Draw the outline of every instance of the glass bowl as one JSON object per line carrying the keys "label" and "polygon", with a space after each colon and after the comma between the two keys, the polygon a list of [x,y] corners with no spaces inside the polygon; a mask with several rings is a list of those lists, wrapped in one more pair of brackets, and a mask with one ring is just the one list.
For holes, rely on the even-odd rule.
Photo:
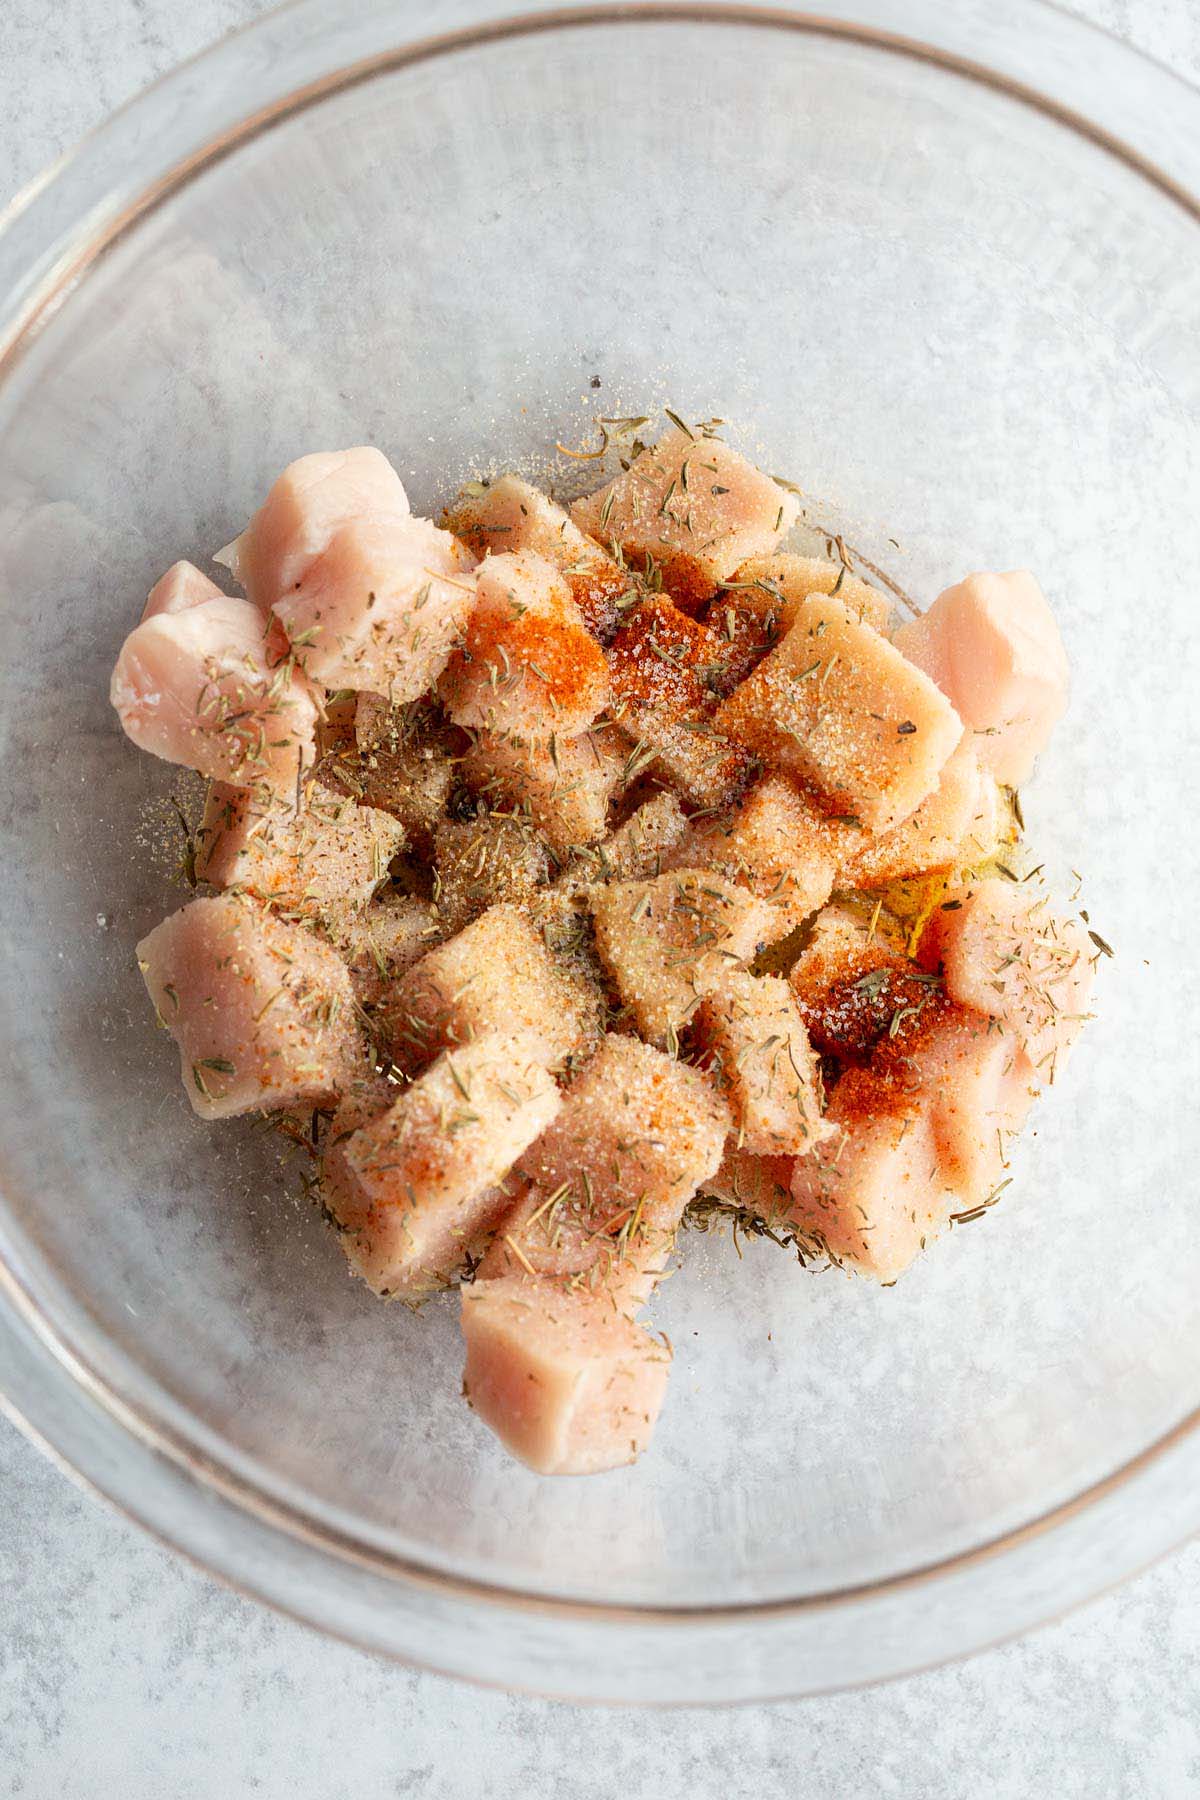
{"label": "glass bowl", "polygon": [[[563,9],[330,1],[273,14],[145,93],[13,205],[0,238],[0,586],[9,662],[0,697],[0,1069],[3,1073],[0,1382],[26,1428],[135,1518],[244,1589],[359,1644],[460,1675],[586,1699],[730,1700],[814,1691],[906,1671],[1023,1629],[1137,1568],[1200,1521],[1200,1274],[1195,792],[1200,692],[1200,97],[1165,71],[1036,0],[949,8],[935,0],[832,0],[820,14],[690,5]],[[171,905],[170,770],[125,743],[106,704],[108,670],[154,576],[180,554],[203,560],[231,537],[279,466],[306,450],[372,440],[390,452],[421,509],[434,509],[480,468],[540,466],[548,445],[593,439],[595,418],[662,407],[736,422],[738,442],[803,487],[810,516],[841,531],[922,602],[969,568],[1033,565],[1058,609],[1074,670],[1074,705],[1025,800],[1032,838],[1116,949],[1066,1081],[1040,1106],[1002,1205],[945,1240],[893,1290],[803,1271],[775,1248],[693,1233],[652,1314],[677,1347],[672,1389],[653,1447],[637,1467],[588,1481],[539,1479],[508,1461],[459,1400],[460,1345],[452,1295],[415,1317],[356,1286],[274,1138],[250,1122],[209,1129],[192,1118],[134,966],[133,943]]]}

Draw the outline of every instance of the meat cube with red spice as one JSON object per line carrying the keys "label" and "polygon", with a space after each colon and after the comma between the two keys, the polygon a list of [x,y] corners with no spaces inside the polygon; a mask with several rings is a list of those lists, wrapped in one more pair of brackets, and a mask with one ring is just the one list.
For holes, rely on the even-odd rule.
{"label": "meat cube with red spice", "polygon": [[520,1171],[529,1184],[502,1225],[479,1273],[481,1280],[524,1272],[558,1279],[573,1287],[603,1288],[611,1304],[633,1312],[646,1301],[667,1260],[684,1209],[699,1187],[717,1168],[732,1122],[728,1105],[713,1078],[627,1036],[609,1035],[567,1090],[562,1110],[546,1132],[521,1159]]}
{"label": "meat cube with red spice", "polygon": [[553,564],[530,551],[488,556],[476,571],[476,596],[460,646],[453,653],[438,686],[450,717],[459,725],[544,739],[555,733],[571,738],[586,729],[609,699],[608,669],[601,648],[588,631],[567,584]]}
{"label": "meat cube with red spice", "polygon": [[389,1105],[352,1129],[337,1120],[324,1157],[322,1198],[340,1227],[343,1246],[357,1272],[378,1292],[418,1299],[446,1284],[511,1201],[500,1185],[519,1156],[550,1125],[562,1102],[552,1077],[545,1068],[540,1042],[519,1033],[487,1033],[439,1057],[419,1079],[394,1093]]}
{"label": "meat cube with red spice", "polygon": [[577,526],[566,511],[541,490],[510,473],[486,483],[472,483],[451,510],[446,524],[478,558],[506,552],[531,551],[552,563],[566,581],[588,630],[603,644],[610,639],[619,621],[621,605],[636,593],[629,572]]}
{"label": "meat cube with red spice", "polygon": [[578,526],[603,544],[616,543],[631,564],[658,572],[665,588],[686,610],[694,611],[749,557],[769,553],[799,517],[799,501],[722,440],[676,425],[607,485],[573,504],[571,514]]}

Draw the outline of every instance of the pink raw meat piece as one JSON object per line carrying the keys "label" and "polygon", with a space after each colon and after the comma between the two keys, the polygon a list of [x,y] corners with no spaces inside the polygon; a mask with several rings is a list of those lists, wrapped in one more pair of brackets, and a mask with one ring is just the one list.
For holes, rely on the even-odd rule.
{"label": "pink raw meat piece", "polygon": [[112,675],[109,697],[129,738],[143,750],[233,785],[283,794],[294,793],[300,775],[314,760],[319,702],[306,677],[274,652],[265,619],[247,600],[219,596],[176,611],[158,611],[138,625],[125,641]]}
{"label": "pink raw meat piece", "polygon": [[1014,787],[1026,780],[1068,702],[1069,671],[1065,649],[1055,620],[1041,588],[1030,571],[1019,570],[1006,573],[975,573],[941,593],[926,613],[900,627],[892,641],[908,660],[928,674],[951,702],[970,734],[980,762],[1000,781]]}
{"label": "pink raw meat piece", "polygon": [[217,554],[216,560],[229,567],[251,601],[266,612],[301,580],[339,527],[356,520],[395,521],[407,519],[411,510],[400,479],[383,454],[373,447],[365,446],[337,452],[317,452],[300,458],[285,469],[239,537]]}
{"label": "pink raw meat piece", "polygon": [[298,581],[274,603],[274,611],[300,664],[312,678],[331,688],[342,687],[384,695],[394,706],[420,697],[441,674],[475,604],[470,555],[451,535],[424,519],[363,517],[341,525]]}
{"label": "pink raw meat piece", "polygon": [[160,923],[137,945],[138,964],[160,1018],[180,1048],[183,1084],[196,1114],[212,1119],[303,1104],[320,1106],[333,1100],[364,1062],[349,974],[336,952],[301,925],[284,922],[245,897],[227,895],[196,899]]}
{"label": "pink raw meat piece", "polygon": [[1026,884],[992,878],[973,883],[949,896],[927,921],[918,950],[919,961],[928,969],[941,970],[949,997],[1003,1022],[1030,1057],[1041,1082],[1053,1082],[1086,1018],[1099,952],[1081,921],[1055,907],[1048,894]]}
{"label": "pink raw meat piece", "polygon": [[472,1408],[514,1456],[541,1474],[593,1474],[634,1461],[648,1443],[665,1395],[672,1353],[664,1342],[614,1308],[606,1293],[567,1292],[555,1281],[520,1276],[472,1283],[461,1290],[463,1334],[467,1345],[463,1389]]}

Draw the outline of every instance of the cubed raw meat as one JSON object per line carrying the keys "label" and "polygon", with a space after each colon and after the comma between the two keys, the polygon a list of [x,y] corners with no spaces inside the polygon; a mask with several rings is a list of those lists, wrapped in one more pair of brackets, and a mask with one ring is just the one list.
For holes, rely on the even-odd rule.
{"label": "cubed raw meat", "polygon": [[609,641],[620,619],[620,605],[637,593],[628,571],[576,525],[564,509],[538,489],[514,475],[504,475],[486,484],[472,484],[456,503],[446,523],[478,558],[505,552],[530,550],[554,564],[567,582],[588,630],[602,643]]}
{"label": "cubed raw meat", "polygon": [[823,791],[839,813],[858,818],[871,831],[884,831],[908,816],[934,788],[943,767],[962,736],[961,721],[931,680],[907,662],[880,634],[858,620],[837,597],[813,597],[801,603],[791,630],[741,687],[717,709],[716,728],[783,773]]}
{"label": "cubed raw meat", "polygon": [[859,620],[885,633],[892,612],[888,597],[853,574],[841,563],[784,552],[747,561],[711,600],[704,621],[725,641],[717,687],[724,697],[743,682],[794,623],[798,607],[812,594],[836,595]]}
{"label": "cubed raw meat", "polygon": [[545,844],[525,818],[484,811],[469,820],[442,819],[435,831],[435,902],[446,935],[452,935],[495,903],[506,900],[522,907],[549,875],[549,861]]}
{"label": "cubed raw meat", "polygon": [[569,1292],[602,1293],[607,1305],[632,1317],[644,1306],[662,1272],[674,1242],[674,1231],[636,1220],[635,1235],[629,1234],[635,1215],[630,1208],[619,1208],[611,1218],[575,1201],[565,1183],[548,1190],[522,1181],[514,1203],[500,1220],[476,1274],[481,1282],[533,1273]]}
{"label": "cubed raw meat", "polygon": [[999,794],[994,778],[981,769],[972,741],[966,736],[942,769],[936,787],[906,820],[875,836],[858,835],[855,849],[838,870],[839,885],[868,890],[905,878],[940,869],[971,866],[993,853],[1004,826]]}
{"label": "cubed raw meat", "polygon": [[834,1262],[847,1263],[887,1285],[895,1281],[942,1228],[958,1196],[941,1171],[929,1108],[922,1097],[911,1096],[878,1081],[871,1070],[853,1068],[837,1084],[826,1116],[838,1134],[794,1165],[791,1223],[821,1244]]}
{"label": "cubed raw meat", "polygon": [[1069,667],[1059,630],[1042,590],[1031,573],[1022,571],[974,574],[940,594],[926,613],[902,625],[892,640],[904,656],[936,681],[966,726],[981,762],[1000,781],[1014,787],[1025,781],[1068,703]]}
{"label": "cubed raw meat", "polygon": [[302,773],[314,762],[319,700],[305,676],[273,652],[262,615],[246,600],[219,597],[173,612],[158,611],[134,629],[123,645],[111,679],[110,697],[125,732],[136,745],[171,763],[182,764],[212,778],[277,794],[293,794]]}
{"label": "cubed raw meat", "polygon": [[670,1253],[682,1212],[702,1182],[716,1170],[732,1123],[728,1105],[712,1078],[631,1038],[609,1035],[569,1088],[557,1119],[521,1159],[520,1171],[531,1183],[501,1226],[479,1274],[484,1278],[530,1271],[594,1289],[603,1286],[613,1304],[630,1311],[645,1303]]}
{"label": "cubed raw meat", "polygon": [[793,1176],[794,1222],[824,1238],[832,1255],[887,1283],[895,1280],[955,1212],[974,1211],[993,1198],[1006,1164],[1007,1150],[1026,1114],[1035,1088],[1028,1060],[1010,1035],[989,1028],[989,1020],[964,1008],[942,1005],[904,1045],[883,1038],[868,1066],[849,1069],[837,1083],[826,1116],[838,1134],[795,1165]]}
{"label": "cubed raw meat", "polygon": [[714,808],[728,803],[747,780],[753,764],[745,751],[730,743],[713,724],[717,698],[711,680],[726,648],[717,634],[687,616],[665,597],[654,596],[640,603],[628,614],[609,650],[613,716],[635,744],[639,767],[653,766],[675,784],[694,805]]}
{"label": "cubed raw meat", "polygon": [[368,446],[344,451],[306,455],[289,465],[275,482],[264,503],[237,539],[218,554],[216,560],[230,568],[254,604],[266,613],[301,582],[338,529],[354,521],[402,522],[410,517],[409,504],[398,475],[379,450]]}
{"label": "cubed raw meat", "polygon": [[731,812],[697,820],[671,857],[682,866],[707,867],[749,889],[770,906],[767,942],[777,941],[792,931],[829,899],[839,867],[852,847],[864,841],[862,828],[830,817],[813,797],[782,776],[768,775],[755,782]]}
{"label": "cubed raw meat", "polygon": [[586,729],[609,699],[609,678],[603,651],[586,627],[567,584],[552,563],[528,551],[486,557],[476,572],[476,601],[465,627],[463,643],[452,655],[438,687],[448,713],[458,725],[544,739],[555,733],[570,738]]}
{"label": "cubed raw meat", "polygon": [[339,527],[302,579],[276,601],[273,610],[287,635],[296,659],[311,677],[329,687],[363,690],[386,695],[394,705],[417,699],[435,683],[465,627],[475,598],[470,555],[455,539],[426,520],[361,518]]}
{"label": "cubed raw meat", "polygon": [[219,587],[192,563],[182,560],[175,563],[153,586],[147,598],[142,616],[143,621],[159,614],[172,614],[182,612],[210,600],[224,598]]}
{"label": "cubed raw meat", "polygon": [[462,1388],[472,1408],[514,1456],[541,1474],[591,1474],[634,1461],[648,1443],[665,1395],[672,1353],[662,1340],[613,1308],[605,1295],[582,1291],[568,1294],[558,1283],[522,1277],[473,1283],[461,1290],[462,1322],[467,1354]]}
{"label": "cubed raw meat", "polygon": [[707,1053],[709,1065],[724,1085],[733,1106],[737,1147],[762,1156],[803,1156],[830,1134],[821,1115],[821,1086],[819,1066],[787,981],[777,976],[754,976],[741,969],[731,969],[722,974],[698,1004],[695,1023],[697,1041]]}
{"label": "cubed raw meat", "polygon": [[799,516],[799,501],[721,440],[673,427],[625,471],[598,491],[574,503],[570,513],[579,526],[603,544],[617,543],[629,562],[661,576],[663,586],[688,610],[695,610],[746,558],[770,552]]}
{"label": "cubed raw meat", "polygon": [[417,1299],[447,1284],[512,1200],[499,1186],[522,1151],[548,1126],[562,1102],[542,1059],[540,1041],[515,1033],[486,1033],[438,1058],[418,1080],[399,1090],[389,1107],[328,1146],[324,1198],[342,1229],[343,1245],[353,1265],[377,1292]]}
{"label": "cubed raw meat", "polygon": [[209,1119],[304,1104],[327,1105],[363,1066],[363,1049],[354,1017],[354,998],[347,970],[335,951],[303,926],[278,919],[247,897],[197,898],[158,925],[137,946],[138,963],[159,1016],[179,1047],[184,1086],[195,1113]]}
{"label": "cubed raw meat", "polygon": [[708,676],[708,684],[719,698],[726,697],[742,684],[780,640],[786,629],[781,620],[779,601],[755,582],[743,588],[736,586],[719,590],[703,613],[703,622],[720,642],[719,658]]}
{"label": "cubed raw meat", "polygon": [[388,875],[389,863],[405,844],[404,827],[389,814],[361,805],[313,780],[302,791],[300,810],[292,800],[264,801],[252,791],[215,782],[210,789],[203,818],[197,834],[196,876],[221,889],[237,887],[293,916],[326,916],[331,909],[366,906]]}
{"label": "cubed raw meat", "polygon": [[623,741],[611,727],[568,738],[528,740],[481,730],[462,760],[462,775],[469,787],[492,807],[520,812],[539,830],[554,851],[563,854],[604,837],[607,827],[609,804],[628,767],[628,752]]}
{"label": "cubed raw meat", "polygon": [[482,1033],[520,1030],[536,1034],[543,1044],[543,1060],[552,1066],[581,1055],[599,1038],[603,996],[574,968],[552,958],[535,923],[517,907],[502,903],[489,909],[450,940],[429,952],[396,984],[383,1009],[381,1027],[401,1066],[414,1067],[448,1046],[465,1043]]}
{"label": "cubed raw meat", "polygon": [[931,1008],[944,1008],[945,1000],[938,981],[908,958],[900,928],[885,914],[862,913],[837,904],[819,914],[808,942],[787,977],[811,1040],[821,1052],[843,1061],[863,1062],[886,1033],[906,1044],[914,1031],[927,1025]]}
{"label": "cubed raw meat", "polygon": [[947,993],[958,1002],[1001,1021],[1027,1053],[1041,1082],[1053,1082],[1086,1018],[1099,951],[1081,921],[1057,908],[1048,894],[1034,885],[993,878],[969,884],[935,908],[924,930],[917,954],[926,969],[941,971]]}
{"label": "cubed raw meat", "polygon": [[917,1079],[930,1098],[932,1122],[942,1170],[963,1210],[981,1206],[993,1196],[1008,1166],[1008,1152],[1021,1130],[1040,1083],[1032,1064],[1014,1035],[971,1009],[953,1005],[934,1021],[919,1043],[897,1054],[890,1042],[878,1058],[886,1066],[890,1058],[898,1079],[907,1085]]}
{"label": "cubed raw meat", "polygon": [[769,934],[773,920],[769,904],[713,872],[700,869],[680,869],[650,880],[615,883],[591,892],[598,950],[640,1032],[653,1042],[670,1046],[692,1015],[701,998],[727,969],[750,960]]}

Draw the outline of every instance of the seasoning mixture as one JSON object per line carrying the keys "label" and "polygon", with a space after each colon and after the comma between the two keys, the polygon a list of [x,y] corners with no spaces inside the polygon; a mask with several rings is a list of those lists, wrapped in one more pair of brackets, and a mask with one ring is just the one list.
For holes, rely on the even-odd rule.
{"label": "seasoning mixture", "polygon": [[112,675],[112,701],[133,743],[211,779],[192,872],[207,887],[138,944],[139,965],[201,1118],[265,1112],[312,1149],[315,1191],[353,1270],[377,1294],[413,1302],[459,1284],[468,1401],[512,1453],[540,1472],[593,1472],[633,1460],[646,1445],[663,1401],[672,1349],[638,1318],[669,1268],[680,1223],[723,1220],[890,1285],[946,1225],[979,1217],[1007,1185],[1008,1150],[1040,1088],[1056,1080],[1081,1026],[1102,940],[1024,872],[1018,792],[1067,701],[1066,655],[1045,598],[1029,573],[972,574],[894,630],[890,598],[856,573],[840,539],[819,559],[780,549],[800,515],[796,491],[758,471],[716,433],[675,416],[653,446],[632,436],[647,420],[605,421],[621,467],[608,483],[566,508],[515,475],[469,485],[440,525],[412,515],[400,478],[375,448],[306,456],[285,470],[239,538],[218,556],[245,596],[230,598],[190,563],[178,563],[157,583]]}

